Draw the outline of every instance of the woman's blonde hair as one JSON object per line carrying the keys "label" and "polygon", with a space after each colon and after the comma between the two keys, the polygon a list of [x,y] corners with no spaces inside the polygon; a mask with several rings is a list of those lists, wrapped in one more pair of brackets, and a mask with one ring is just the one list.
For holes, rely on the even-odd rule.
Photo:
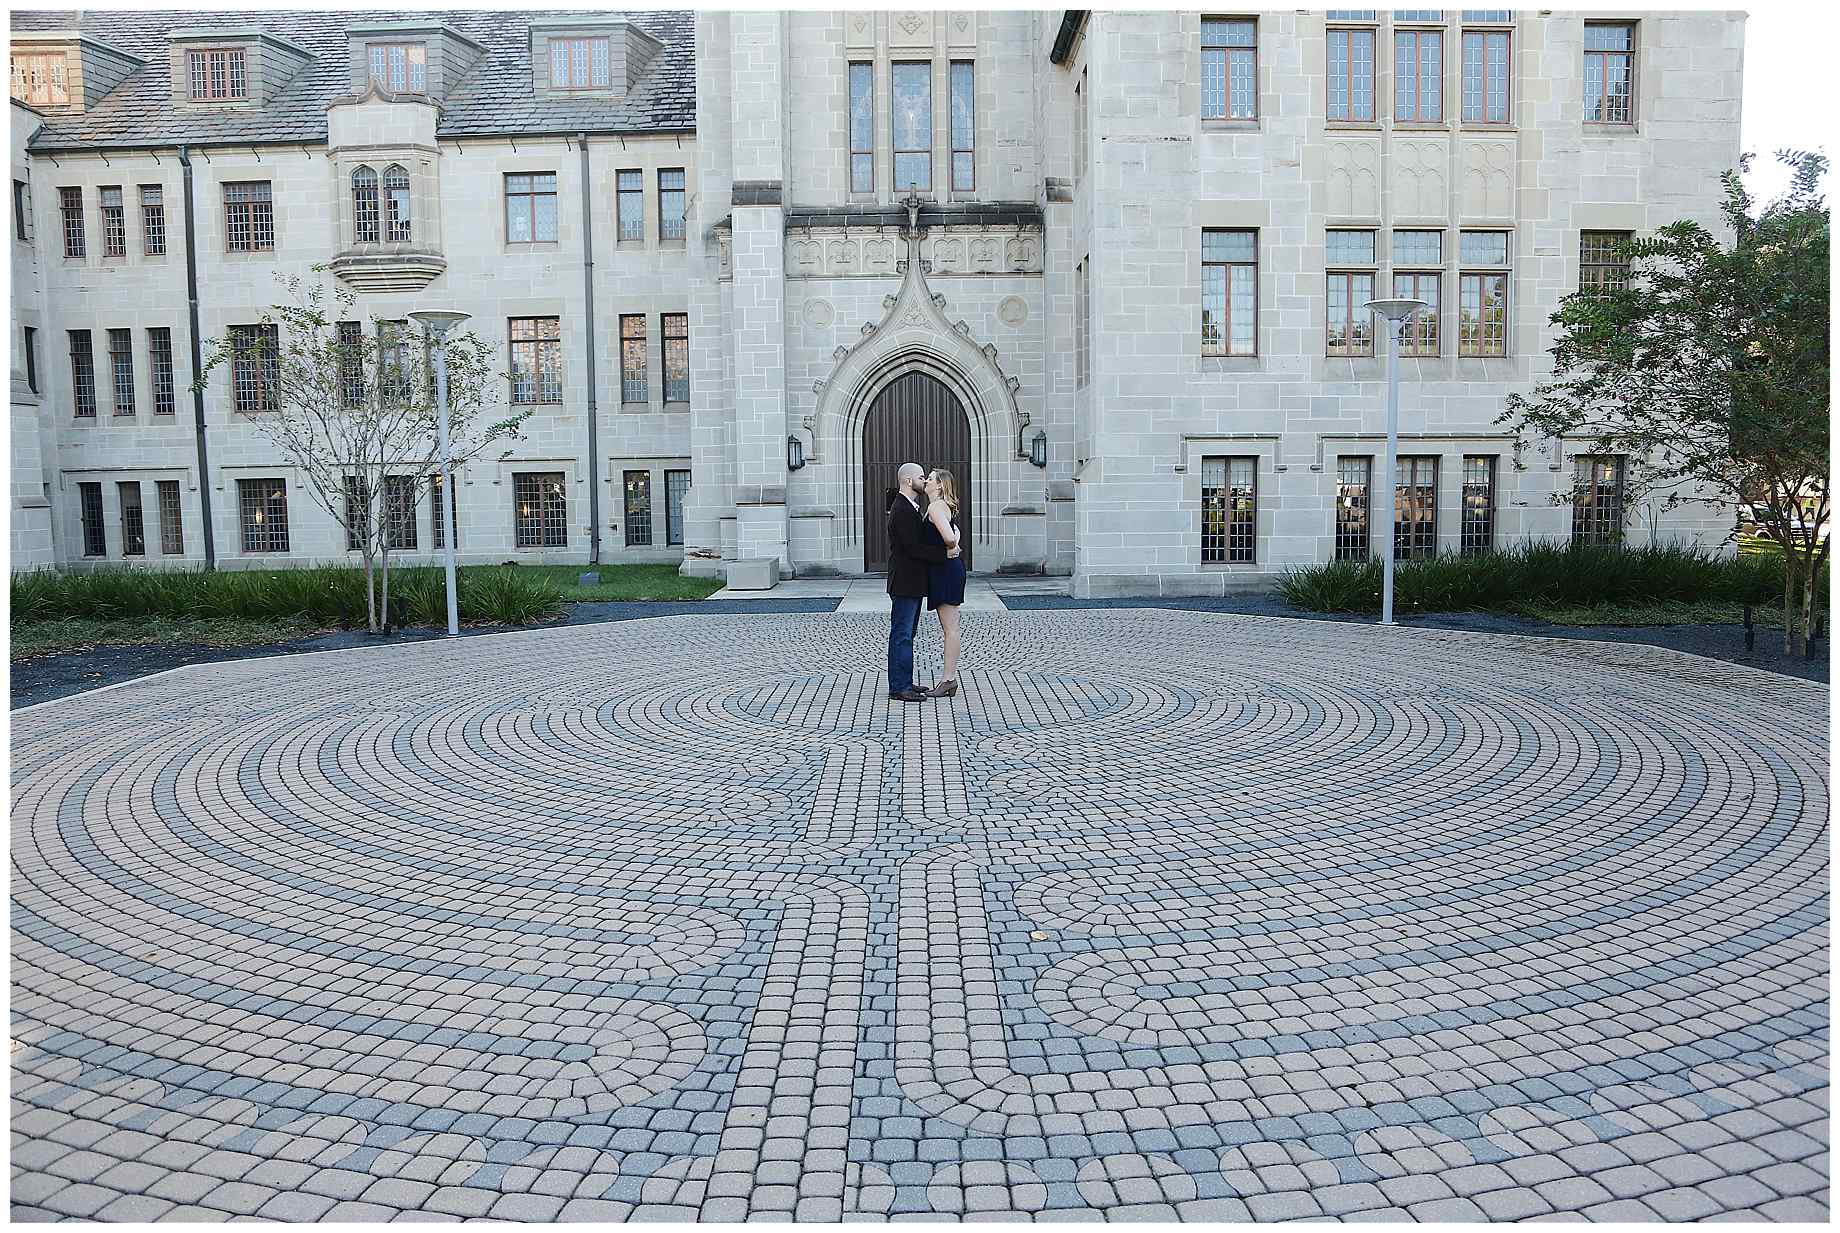
{"label": "woman's blonde hair", "polygon": [[944,469],[936,468],[931,473],[931,477],[937,481],[940,487],[941,498],[945,502],[955,516],[959,511],[959,503],[954,479],[951,472]]}

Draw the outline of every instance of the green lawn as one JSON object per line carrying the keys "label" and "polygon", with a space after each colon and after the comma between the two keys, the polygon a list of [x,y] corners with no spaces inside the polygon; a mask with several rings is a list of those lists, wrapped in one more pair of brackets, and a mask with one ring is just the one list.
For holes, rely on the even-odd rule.
{"label": "green lawn", "polygon": [[[557,585],[567,602],[627,600],[663,601],[704,599],[724,586],[723,580],[683,577],[674,563],[593,567],[585,565],[550,566],[518,566],[518,571],[546,577]],[[598,572],[602,581],[597,585],[583,586],[577,582],[583,572]]]}
{"label": "green lawn", "polygon": [[260,618],[182,619],[157,617],[134,620],[96,620],[76,619],[36,622],[14,626],[10,632],[10,660],[17,661],[60,652],[81,651],[103,646],[172,644],[236,647],[265,645],[306,637],[319,632],[310,621]]}

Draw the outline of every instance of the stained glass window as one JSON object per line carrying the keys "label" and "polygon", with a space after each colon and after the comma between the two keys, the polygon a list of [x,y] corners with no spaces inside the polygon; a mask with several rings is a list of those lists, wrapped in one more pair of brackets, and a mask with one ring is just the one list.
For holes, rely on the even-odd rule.
{"label": "stained glass window", "polygon": [[923,62],[899,62],[892,66],[893,144],[894,156],[894,189],[898,195],[912,189],[930,192],[933,129],[932,108],[932,64]]}

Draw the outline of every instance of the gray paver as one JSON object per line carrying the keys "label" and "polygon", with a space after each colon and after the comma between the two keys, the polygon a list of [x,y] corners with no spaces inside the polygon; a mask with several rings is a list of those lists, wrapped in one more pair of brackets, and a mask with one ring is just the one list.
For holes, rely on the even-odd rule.
{"label": "gray paver", "polygon": [[200,668],[14,714],[15,1211],[121,1219],[1061,1220],[1822,1218],[1826,1211],[1824,853],[1825,700],[1818,688],[1651,649],[1451,633],[1139,610],[968,615],[960,696],[909,708],[885,702],[874,667],[885,622],[862,616],[700,616]]}

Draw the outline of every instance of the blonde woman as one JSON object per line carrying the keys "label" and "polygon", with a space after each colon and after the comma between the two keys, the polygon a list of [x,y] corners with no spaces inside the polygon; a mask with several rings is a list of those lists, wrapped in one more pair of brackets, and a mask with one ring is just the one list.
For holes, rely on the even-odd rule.
{"label": "blonde woman", "polygon": [[[942,630],[943,652],[943,676],[928,692],[933,697],[952,697],[958,692],[957,675],[960,650],[960,607],[964,600],[967,573],[964,557],[960,551],[942,562],[928,562],[928,608],[937,612]],[[923,489],[928,500],[924,531],[929,542],[935,539],[948,550],[959,547],[960,535],[956,522],[959,505],[954,478],[948,470],[935,469],[926,476]]]}

